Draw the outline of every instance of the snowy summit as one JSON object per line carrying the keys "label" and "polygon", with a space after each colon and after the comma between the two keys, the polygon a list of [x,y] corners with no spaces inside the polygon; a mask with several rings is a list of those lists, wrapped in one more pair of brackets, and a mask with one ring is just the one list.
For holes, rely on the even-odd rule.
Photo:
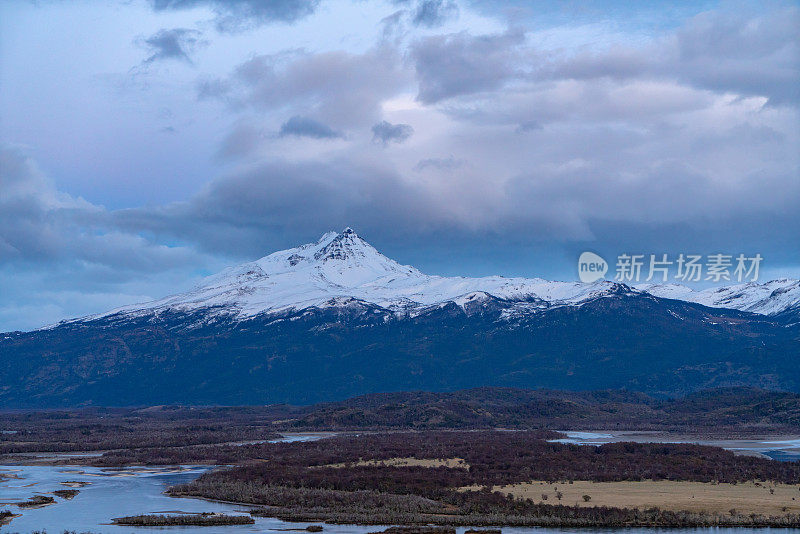
{"label": "snowy summit", "polygon": [[260,259],[229,268],[207,278],[190,291],[143,304],[123,307],[102,315],[157,312],[162,310],[191,311],[207,308],[215,308],[226,314],[249,317],[264,313],[333,305],[355,299],[395,311],[409,311],[449,302],[462,303],[489,295],[504,299],[534,301],[549,305],[576,304],[614,291],[621,286],[612,282],[604,281],[588,284],[495,276],[476,278],[435,276],[424,274],[414,267],[403,265],[383,255],[349,228],[340,232],[327,232],[316,242],[273,253]]}
{"label": "snowy summit", "polygon": [[226,269],[205,279],[193,290],[147,303],[123,307],[90,319],[116,314],[135,315],[168,311],[189,312],[208,309],[214,313],[240,318],[309,308],[344,305],[355,300],[375,305],[394,313],[409,313],[452,302],[462,306],[469,302],[493,296],[502,299],[524,303],[527,311],[556,306],[577,305],[601,297],[622,292],[647,292],[655,296],[699,303],[707,306],[731,308],[768,314],[777,313],[796,305],[800,299],[800,281],[777,281],[764,284],[749,284],[699,292],[677,285],[640,286],[635,289],[610,281],[603,280],[589,284],[546,280],[538,278],[510,278],[498,276],[475,278],[428,275],[411,266],[403,265],[383,255],[350,228],[339,232],[327,232],[316,242],[273,253],[260,259]]}

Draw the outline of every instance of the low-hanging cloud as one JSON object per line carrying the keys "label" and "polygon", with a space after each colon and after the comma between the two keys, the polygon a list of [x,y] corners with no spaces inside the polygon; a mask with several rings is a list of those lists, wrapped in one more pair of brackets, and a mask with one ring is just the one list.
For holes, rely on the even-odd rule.
{"label": "low-hanging cloud", "polygon": [[199,253],[192,246],[167,246],[116,224],[112,212],[78,197],[59,191],[22,149],[2,145],[0,149],[0,295],[0,331],[37,328],[66,318],[104,311],[126,304],[145,301],[190,284],[197,275],[195,268],[215,264],[214,260]]}
{"label": "low-hanging cloud", "polygon": [[109,212],[104,208],[57,190],[31,159],[19,149],[0,146],[0,264],[33,264],[44,265],[63,262],[103,266],[124,271],[151,271],[166,270],[181,265],[194,255],[189,248],[182,247],[172,248],[150,242],[139,235],[122,230],[111,221]]}
{"label": "low-hanging cloud", "polygon": [[220,178],[209,185],[190,200],[160,207],[122,210],[115,214],[116,223],[132,232],[144,231],[167,238],[175,238],[194,243],[205,251],[251,257],[259,257],[278,247],[295,245],[332,229],[341,229],[347,226],[369,229],[376,234],[401,238],[408,230],[409,220],[418,220],[442,228],[456,224],[452,212],[442,208],[421,187],[408,184],[392,167],[372,162],[360,162],[349,158],[338,160],[293,162],[284,160],[266,162]]}

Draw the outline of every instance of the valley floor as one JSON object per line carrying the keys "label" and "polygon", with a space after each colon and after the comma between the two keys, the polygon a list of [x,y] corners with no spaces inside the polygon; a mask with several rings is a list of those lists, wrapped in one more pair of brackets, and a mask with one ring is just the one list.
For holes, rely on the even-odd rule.
{"label": "valley floor", "polygon": [[[73,476],[117,480],[120,488],[154,474],[181,477],[155,490],[176,497],[195,497],[193,512],[222,511],[216,501],[242,504],[257,521],[274,517],[287,522],[359,525],[419,525],[549,527],[800,527],[800,475],[798,419],[800,399],[759,392],[728,392],[683,402],[625,404],[607,394],[590,394],[604,400],[599,404],[577,394],[563,394],[568,416],[545,416],[540,401],[562,394],[499,390],[460,393],[460,401],[439,393],[429,398],[414,394],[360,399],[343,404],[298,408],[286,407],[95,409],[75,411],[9,412],[0,417],[0,485],[20,491],[20,496],[0,503],[0,520],[25,521],[44,511],[19,509],[19,503],[42,491],[17,479],[13,464],[33,466],[31,473],[68,469],[70,474],[57,481],[63,491]],[[614,426],[629,413],[646,413],[644,431],[628,427],[590,431],[589,423]],[[67,509],[90,498],[89,491],[66,498],[50,490],[57,498],[52,508]],[[655,413],[673,413],[669,429],[655,427]],[[108,494],[108,521],[120,515],[116,499]],[[127,501],[124,516],[151,512]],[[723,424],[744,414],[749,418],[746,426]],[[476,416],[484,424],[503,425],[504,431],[474,426]],[[580,416],[574,408],[580,400],[592,409]],[[570,422],[583,431],[558,432],[547,428],[568,428]],[[704,414],[699,424],[690,424],[696,414]],[[197,470],[179,468],[203,463]]]}

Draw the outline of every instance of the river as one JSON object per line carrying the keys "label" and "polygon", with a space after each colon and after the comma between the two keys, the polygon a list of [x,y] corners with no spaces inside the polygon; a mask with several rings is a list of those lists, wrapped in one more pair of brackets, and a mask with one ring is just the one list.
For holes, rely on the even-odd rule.
{"label": "river", "polygon": [[[0,474],[13,477],[0,483],[0,510],[7,509],[22,515],[0,530],[4,533],[43,531],[59,534],[65,530],[96,533],[163,532],[164,528],[123,527],[110,524],[112,518],[147,513],[181,513],[222,512],[233,515],[247,515],[248,507],[197,499],[169,497],[163,493],[168,486],[188,482],[213,467],[206,466],[184,466],[180,467],[107,469],[78,466],[33,465],[29,466],[0,466]],[[270,518],[257,518],[254,525],[215,527],[170,527],[166,529],[186,532],[196,530],[209,534],[222,533],[278,531],[288,529],[304,529],[309,523],[292,523]],[[797,454],[800,450],[800,439],[765,440],[728,440],[724,442],[725,448],[767,454],[774,450],[785,454]],[[15,506],[3,506],[66,487],[63,483],[69,481],[87,483],[72,500],[57,498],[55,504],[41,508],[20,510]],[[614,441],[631,441],[632,433],[592,432],[567,432],[569,442],[593,445]],[[581,533],[611,531],[601,529],[502,528],[504,534]],[[366,527],[351,525],[324,525],[324,532],[362,534],[379,531],[382,527]],[[669,534],[686,534],[693,532],[720,534],[740,534],[753,529],[669,529]],[[322,438],[327,434],[300,434],[286,437],[280,441],[312,440]],[[636,433],[636,441],[657,441],[652,434]],[[651,533],[659,529],[626,529],[626,534]],[[781,529],[780,533],[800,533],[800,529]],[[771,529],[757,529],[765,533]],[[660,441],[685,441],[666,439]]]}

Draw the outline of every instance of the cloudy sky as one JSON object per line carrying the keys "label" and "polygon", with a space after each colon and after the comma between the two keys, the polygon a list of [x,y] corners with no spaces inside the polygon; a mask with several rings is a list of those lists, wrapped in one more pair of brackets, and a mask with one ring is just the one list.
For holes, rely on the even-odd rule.
{"label": "cloudy sky", "polygon": [[0,330],[25,329],[183,290],[220,268],[315,239],[325,231],[350,226],[387,255],[435,274],[496,274],[576,279],[576,258],[585,249],[613,258],[621,253],[760,253],[764,258],[762,278],[800,277],[800,5],[796,2],[688,2],[424,0],[123,0],[115,1],[4,0],[0,5]]}

